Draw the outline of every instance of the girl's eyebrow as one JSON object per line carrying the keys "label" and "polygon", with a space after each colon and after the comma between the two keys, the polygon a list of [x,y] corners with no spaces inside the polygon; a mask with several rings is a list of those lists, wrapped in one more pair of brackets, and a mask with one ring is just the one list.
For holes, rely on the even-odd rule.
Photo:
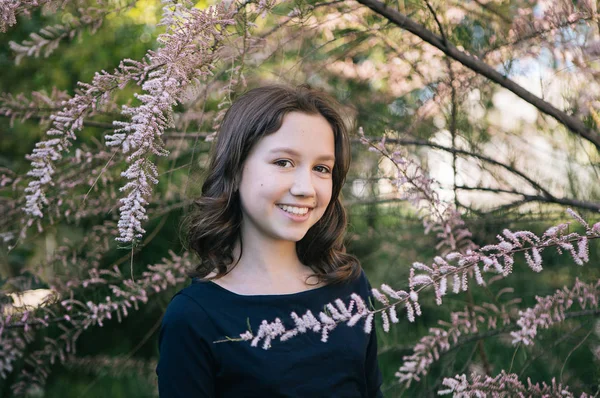
{"label": "girl's eyebrow", "polygon": [[[275,153],[281,152],[289,154],[293,156],[300,157],[302,156],[296,151],[290,148],[283,147],[279,147],[273,149],[269,151],[270,154]],[[333,155],[328,154],[324,154],[317,157],[317,160],[326,161],[335,161],[335,156]]]}

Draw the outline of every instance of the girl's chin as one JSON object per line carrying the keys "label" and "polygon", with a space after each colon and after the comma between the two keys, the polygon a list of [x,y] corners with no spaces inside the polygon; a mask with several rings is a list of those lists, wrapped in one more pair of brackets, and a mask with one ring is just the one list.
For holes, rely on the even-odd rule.
{"label": "girl's chin", "polygon": [[292,242],[296,243],[303,239],[308,231],[309,230],[304,228],[300,228],[299,229],[297,225],[296,228],[292,228],[283,226],[279,226],[273,229],[274,235],[280,240]]}

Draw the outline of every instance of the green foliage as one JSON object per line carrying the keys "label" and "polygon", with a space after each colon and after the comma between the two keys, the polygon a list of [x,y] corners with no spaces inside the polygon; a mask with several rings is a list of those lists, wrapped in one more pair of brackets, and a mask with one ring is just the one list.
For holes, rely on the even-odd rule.
{"label": "green foliage", "polygon": [[[231,65],[218,65],[213,82],[218,87],[243,75],[251,87],[269,81],[308,82],[333,93],[348,109],[369,136],[378,137],[390,128],[415,139],[434,140],[453,123],[456,135],[474,150],[519,136],[526,143],[530,132],[542,130],[549,140],[567,129],[523,121],[515,131],[502,131],[490,116],[499,111],[493,101],[499,87],[465,73],[473,90],[462,87],[454,105],[442,99],[449,76],[429,70],[424,63],[432,62],[434,69],[447,66],[432,56],[425,62],[416,61],[400,89],[393,90],[394,76],[381,66],[401,61],[412,51],[428,55],[429,47],[416,47],[404,32],[372,13],[364,17],[364,24],[331,27],[329,34],[310,28],[310,16],[326,17],[328,8],[311,9],[312,2],[279,5],[266,19],[240,19],[231,32],[244,32],[250,22],[264,30],[285,28],[274,25],[297,6],[301,9],[295,25],[282,33],[284,43],[276,48],[264,60],[234,58],[242,66],[239,72],[230,72]],[[548,381],[559,375],[576,391],[598,392],[598,360],[592,349],[599,346],[596,319],[573,320],[543,333],[540,347],[513,347],[506,333],[463,345],[443,356],[422,382],[407,389],[398,385],[394,374],[413,345],[441,320],[449,320],[450,313],[480,303],[522,298],[521,308],[535,304],[535,298],[572,284],[577,277],[587,281],[600,280],[600,246],[591,244],[589,265],[578,267],[567,257],[544,251],[544,271],[536,275],[519,256],[512,276],[484,287],[473,286],[470,292],[447,296],[443,306],[436,306],[432,291],[422,294],[423,315],[412,325],[399,310],[400,323],[386,333],[377,325],[385,397],[435,396],[442,377],[471,371],[511,369],[535,381]],[[155,48],[160,28],[156,26],[157,1],[138,1],[134,9],[109,17],[95,35],[87,31],[62,44],[49,58],[25,58],[17,68],[8,41],[22,41],[45,26],[63,21],[65,13],[43,15],[36,10],[30,18],[21,18],[8,34],[0,35],[0,92],[17,94],[58,89],[73,94],[77,81],[89,82],[96,71],[114,69],[123,58],[141,60],[148,49]],[[436,254],[436,236],[423,234],[422,222],[407,202],[377,202],[384,196],[375,178],[384,178],[385,168],[359,144],[352,147],[354,163],[344,193],[350,217],[346,248],[360,259],[374,288],[384,282],[399,289],[406,287],[410,266],[415,261],[430,263]],[[162,174],[154,192],[170,209],[151,208],[146,237],[135,247],[118,247],[114,241],[98,260],[101,269],[117,264],[123,275],[141,277],[146,265],[155,263],[170,250],[182,253],[179,226],[190,199],[199,194],[210,142],[166,137],[167,145],[177,155],[154,160]],[[85,276],[78,264],[46,264],[58,246],[67,242],[79,259],[94,248],[83,239],[94,233],[93,227],[113,219],[119,205],[116,198],[110,212],[47,228],[10,251],[0,253],[0,289],[17,289],[3,283],[24,271],[29,288],[49,287],[45,280],[57,274]],[[102,355],[157,361],[157,325],[175,289],[169,289],[119,323],[114,320],[84,333],[78,345],[78,357],[90,357]],[[93,371],[56,364],[42,397],[148,397],[156,394],[154,374],[141,375],[125,372],[118,377],[103,367]],[[490,244],[504,228],[530,230],[540,236],[548,227],[567,220],[561,206],[545,204],[491,212],[482,198],[478,209],[466,200],[460,207],[478,245]],[[494,3],[480,14],[467,15],[447,32],[449,41],[471,53],[480,55],[507,44],[506,32],[491,14],[513,15],[512,2]],[[9,125],[7,118],[0,118],[0,166],[25,175],[31,164],[24,158],[44,135],[45,128],[32,120]],[[576,136],[564,151],[571,157],[564,177],[548,183],[565,195],[594,203],[600,196],[599,184],[585,182],[584,173],[573,159],[583,157],[581,138]],[[226,95],[208,88],[202,107],[182,132],[213,132],[213,119]],[[121,118],[119,109],[93,117],[105,126],[84,128],[77,140],[94,150],[102,147],[111,122]],[[397,9],[437,32],[437,27],[423,3],[416,1],[395,2]],[[366,77],[339,72],[329,67],[337,61],[345,62],[349,70],[382,67]],[[494,169],[478,181],[500,181],[500,187],[513,187],[517,182]],[[475,119],[467,104],[467,95],[477,89],[483,116]],[[118,94],[117,104],[129,103],[140,88],[132,84]],[[420,148],[409,147],[410,154],[434,170],[436,164]],[[76,291],[82,301],[102,299],[110,290],[103,286],[88,297],[86,291]],[[119,184],[126,162],[120,158],[107,173]],[[366,196],[354,194],[351,182],[366,179]],[[584,159],[594,166],[590,176],[597,172],[598,156],[594,152]],[[0,395],[7,396],[12,377],[0,382]],[[520,158],[517,145],[506,148],[508,159]],[[512,58],[505,61],[507,75],[519,62]],[[232,97],[247,88],[239,82],[233,85]],[[597,222],[597,212],[582,212],[583,217]],[[90,186],[84,185],[72,191],[81,196]],[[587,127],[595,127],[592,116],[584,116]],[[498,293],[507,287],[515,290],[497,298]],[[402,46],[400,53],[382,38]],[[189,104],[178,104],[176,111],[185,112]],[[458,172],[467,181],[470,168]],[[44,343],[40,335],[30,349]],[[98,183],[92,193],[107,188]],[[565,140],[558,139],[559,147],[566,147]],[[493,168],[482,162],[480,169]],[[558,67],[553,58],[547,62]],[[539,178],[544,184],[551,178]],[[421,112],[428,105],[432,110]]]}

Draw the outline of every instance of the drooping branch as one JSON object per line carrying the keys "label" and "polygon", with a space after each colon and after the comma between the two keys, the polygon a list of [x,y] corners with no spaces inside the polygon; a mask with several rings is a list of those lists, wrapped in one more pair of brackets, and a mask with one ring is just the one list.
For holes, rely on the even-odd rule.
{"label": "drooping branch", "polygon": [[120,189],[128,194],[121,198],[119,229],[120,236],[116,239],[123,242],[132,243],[142,237],[145,231],[142,227],[142,221],[147,219],[145,207],[152,192],[152,184],[158,184],[158,170],[155,164],[148,159],[151,155],[164,156],[169,155],[161,138],[166,128],[174,126],[173,115],[173,106],[182,100],[183,90],[190,84],[209,74],[211,67],[219,57],[217,50],[220,46],[225,35],[226,27],[233,24],[236,10],[231,10],[221,6],[201,12],[194,8],[174,2],[164,7],[164,14],[160,24],[168,26],[167,32],[158,37],[162,45],[158,50],[148,52],[148,68],[155,69],[147,73],[148,79],[142,85],[143,94],[136,95],[142,104],[136,107],[123,106],[122,114],[132,117],[130,121],[113,123],[119,128],[112,134],[105,136],[108,146],[121,147],[123,152],[129,154],[127,160],[130,166],[122,175],[130,180]]}
{"label": "drooping branch", "polygon": [[442,38],[398,11],[377,0],[356,0],[360,3],[368,7],[378,14],[384,17],[397,26],[414,34],[440,50],[466,67],[498,84],[534,106],[542,112],[551,116],[564,125],[575,134],[589,141],[600,151],[600,135],[590,129],[580,120],[558,109],[548,102],[538,97],[515,82],[497,71],[486,63],[458,49],[450,43],[446,43]]}
{"label": "drooping branch", "polygon": [[469,238],[473,235],[466,226],[460,214],[454,206],[441,200],[434,188],[434,180],[428,177],[420,165],[408,158],[399,150],[390,153],[385,145],[387,138],[385,134],[379,143],[373,144],[364,134],[362,128],[358,128],[361,142],[369,146],[369,150],[380,154],[391,161],[396,168],[397,173],[390,181],[399,190],[404,191],[406,199],[415,207],[423,222],[426,234],[433,229],[438,239],[436,249],[445,248],[439,252],[444,254],[450,251],[459,251],[463,253],[478,248]]}
{"label": "drooping branch", "polygon": [[69,0],[0,0],[0,32],[4,33],[10,27],[17,23],[16,17],[21,14],[30,14],[33,9],[51,3],[59,3],[63,7]]}
{"label": "drooping branch", "polygon": [[[460,345],[475,341],[480,341],[484,338],[507,329],[507,325],[514,326],[508,330],[515,330],[514,325],[510,325],[509,309],[503,305],[499,307],[493,304],[485,303],[481,306],[475,306],[471,309],[466,307],[463,311],[450,313],[450,321],[439,321],[440,327],[429,328],[429,333],[420,339],[414,347],[412,355],[403,356],[403,363],[395,374],[399,382],[408,386],[414,381],[418,382],[422,376],[427,374],[432,364],[438,361],[443,354]],[[497,325],[499,320],[502,325]],[[496,327],[503,326],[500,330]]]}
{"label": "drooping branch", "polygon": [[42,208],[49,203],[46,194],[50,186],[54,184],[53,177],[56,172],[56,163],[63,158],[63,153],[68,151],[76,137],[76,132],[82,129],[84,117],[94,113],[100,103],[106,100],[112,91],[125,85],[130,81],[139,76],[131,69],[135,69],[138,74],[143,73],[142,63],[122,62],[112,75],[104,71],[95,75],[91,84],[79,83],[81,89],[75,96],[68,100],[62,109],[51,116],[52,126],[45,134],[49,137],[57,137],[38,142],[32,153],[27,158],[32,161],[32,168],[27,174],[33,178],[25,190],[27,202],[23,210],[29,215],[28,225],[32,224],[35,219],[43,218]]}
{"label": "drooping branch", "polygon": [[475,187],[457,186],[457,189],[489,190],[495,192],[502,192],[520,195],[525,202],[537,201],[548,203],[553,203],[596,211],[600,210],[600,203],[582,201],[577,199],[569,198],[559,198],[555,196],[537,182],[527,175],[514,167],[493,159],[487,156],[474,152],[458,148],[448,147],[425,140],[413,139],[400,139],[386,138],[386,142],[402,145],[410,145],[425,146],[445,151],[454,154],[458,154],[474,158],[504,169],[528,182],[533,188],[541,192],[541,195],[534,195],[517,192],[512,192],[499,189],[491,189],[480,187]]}
{"label": "drooping branch", "polygon": [[72,39],[86,28],[93,34],[98,30],[107,16],[112,13],[118,13],[135,5],[135,1],[130,1],[122,6],[114,9],[106,8],[100,8],[96,6],[87,8],[82,7],[78,8],[77,13],[69,23],[50,25],[43,28],[38,32],[31,33],[28,40],[18,43],[10,40],[9,45],[16,55],[14,64],[18,65],[21,59],[27,56],[34,56],[37,58],[42,53],[46,59],[57,48],[62,40],[67,39]]}
{"label": "drooping branch", "polygon": [[[598,301],[600,294],[600,280],[592,284],[586,284],[577,279],[572,289],[564,288],[557,291],[554,295],[545,297],[536,297],[538,303],[533,307],[519,313],[520,317],[516,323],[521,329],[510,333],[513,338],[512,344],[522,343],[526,345],[533,345],[539,329],[547,329],[557,323],[563,322],[566,318],[567,311],[577,303],[580,308],[585,311],[598,312]],[[587,245],[584,250],[587,252]]]}
{"label": "drooping branch", "polygon": [[[510,333],[513,337],[513,346],[522,342],[526,345],[532,344],[537,332],[537,328],[548,328],[569,319],[599,315],[598,300],[600,296],[600,281],[586,285],[577,279],[573,287],[560,289],[553,295],[542,298],[537,297],[538,304],[533,307],[519,312],[520,316],[517,320],[509,316],[510,309],[504,305],[498,306],[486,303],[481,306],[475,307],[475,311],[468,311],[454,312],[450,314],[450,322],[439,321],[440,327],[429,328],[429,333],[420,339],[414,347],[414,352],[410,355],[403,357],[403,363],[396,374],[400,382],[408,386],[414,381],[419,381],[421,377],[427,374],[432,364],[438,361],[444,354],[464,345],[502,334]],[[582,311],[570,311],[576,302]],[[515,304],[514,300],[506,304]]]}
{"label": "drooping branch", "polygon": [[[448,389],[437,392],[440,395],[445,395],[452,394],[456,397],[506,397],[521,396],[545,398],[575,398],[574,394],[570,392],[568,387],[557,382],[553,378],[550,385],[543,383],[540,385],[539,383],[533,384],[529,379],[526,386],[518,380],[517,374],[508,374],[503,370],[500,374],[495,377],[483,375],[472,374],[469,381],[466,375],[457,375],[453,378],[448,378],[444,379],[443,383]],[[586,398],[591,397],[583,392],[579,398]]]}

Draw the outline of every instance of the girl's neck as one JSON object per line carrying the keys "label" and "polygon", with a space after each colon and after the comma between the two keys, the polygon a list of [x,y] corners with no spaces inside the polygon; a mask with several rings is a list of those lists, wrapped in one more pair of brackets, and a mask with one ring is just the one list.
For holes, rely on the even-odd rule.
{"label": "girl's neck", "polygon": [[[292,277],[294,278],[310,274],[311,272],[310,268],[301,263],[297,255],[295,242],[287,241],[258,241],[246,238],[243,243],[243,249],[242,256],[232,272],[236,270],[238,274],[243,274],[248,277],[257,278],[266,281],[280,281]],[[234,259],[238,259],[240,254],[240,246],[239,240],[234,249],[233,254]]]}
{"label": "girl's neck", "polygon": [[[301,292],[323,286],[323,284],[314,278],[308,278],[312,273],[311,269],[301,263],[297,256],[294,241],[289,245],[280,243],[271,245],[264,244],[260,245],[255,245],[245,240],[242,257],[236,266],[226,275],[213,282],[234,293],[243,295],[288,294]],[[239,257],[239,242],[234,249],[234,259]]]}

